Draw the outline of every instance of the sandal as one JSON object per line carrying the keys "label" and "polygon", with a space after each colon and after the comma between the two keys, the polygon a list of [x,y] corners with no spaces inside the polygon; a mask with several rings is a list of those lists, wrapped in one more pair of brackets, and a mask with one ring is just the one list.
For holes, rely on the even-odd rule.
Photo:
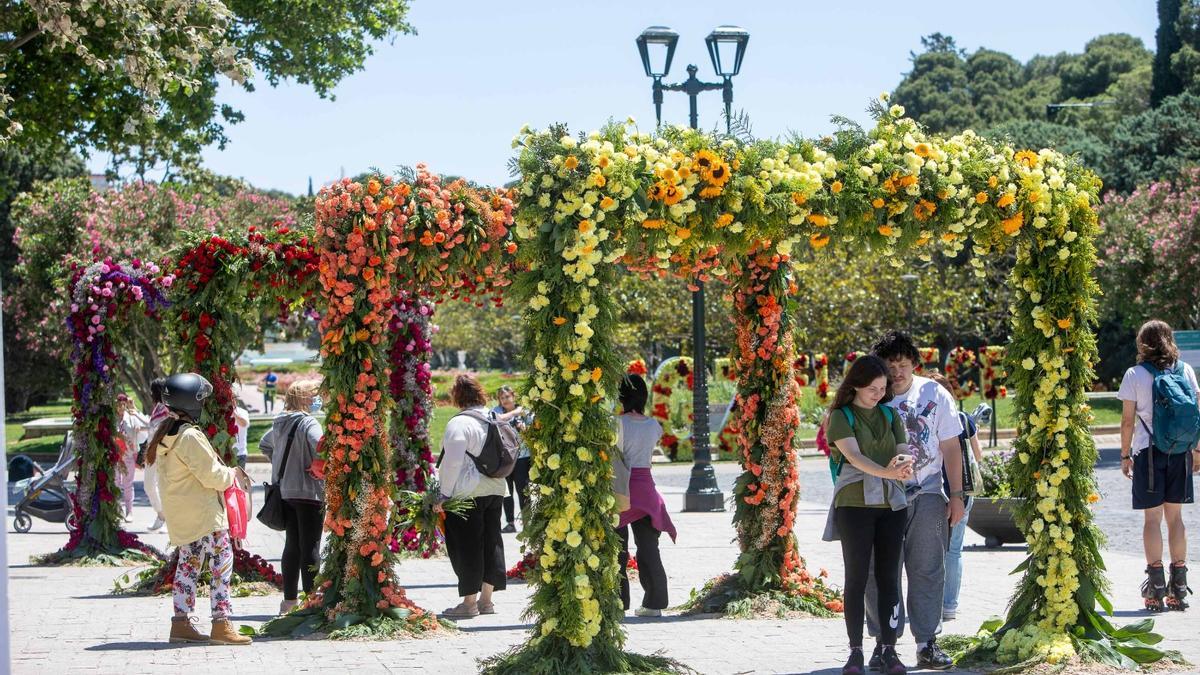
{"label": "sandal", "polygon": [[479,602],[477,605],[478,613],[482,615],[491,615],[496,613],[495,606],[493,602],[483,603],[485,602]]}
{"label": "sandal", "polygon": [[456,619],[465,619],[474,618],[480,615],[480,609],[476,606],[469,606],[464,603],[460,604],[442,611],[443,618]]}

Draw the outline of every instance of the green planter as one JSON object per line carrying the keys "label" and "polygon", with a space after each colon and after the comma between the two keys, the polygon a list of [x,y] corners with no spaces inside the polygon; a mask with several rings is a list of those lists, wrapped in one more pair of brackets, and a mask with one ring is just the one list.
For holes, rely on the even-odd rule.
{"label": "green planter", "polygon": [[983,497],[974,497],[967,527],[985,538],[985,547],[995,548],[1011,543],[1025,543],[1025,537],[1015,523],[1012,510],[1024,500],[1019,498],[1000,499]]}

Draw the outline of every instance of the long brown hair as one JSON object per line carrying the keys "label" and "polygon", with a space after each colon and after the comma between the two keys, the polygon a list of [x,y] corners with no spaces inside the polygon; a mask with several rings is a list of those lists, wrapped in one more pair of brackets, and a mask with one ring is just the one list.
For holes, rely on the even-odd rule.
{"label": "long brown hair", "polygon": [[887,384],[887,391],[884,396],[879,402],[881,404],[889,402],[893,397],[891,376],[886,362],[878,356],[871,354],[858,357],[852,364],[836,391],[830,410],[836,410],[851,404],[855,398],[857,389],[868,386],[881,376],[886,378]]}
{"label": "long brown hair", "polygon": [[1137,353],[1137,362],[1142,363],[1149,363],[1162,370],[1172,367],[1179,360],[1179,351],[1176,345],[1171,327],[1162,320],[1151,320],[1144,323],[1139,330],[1136,337]]}
{"label": "long brown hair", "polygon": [[180,427],[186,424],[191,424],[190,419],[186,414],[172,410],[169,416],[163,419],[160,423],[155,433],[147,447],[145,460],[147,466],[151,466],[155,463],[157,456],[157,449],[167,435],[171,435],[177,433]]}

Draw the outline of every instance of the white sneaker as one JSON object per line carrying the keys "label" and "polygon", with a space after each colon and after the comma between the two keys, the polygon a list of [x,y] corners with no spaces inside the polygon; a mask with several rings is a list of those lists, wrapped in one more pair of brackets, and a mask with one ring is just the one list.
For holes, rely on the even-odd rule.
{"label": "white sneaker", "polygon": [[151,532],[156,532],[160,530],[165,524],[164,520],[161,516],[157,516],[154,522],[149,526],[148,531]]}
{"label": "white sneaker", "polygon": [[956,610],[944,608],[942,612],[942,621],[951,621],[955,620],[956,616]]}
{"label": "white sneaker", "polygon": [[662,610],[656,609],[651,609],[643,607],[638,607],[634,612],[635,616],[642,617],[662,617]]}

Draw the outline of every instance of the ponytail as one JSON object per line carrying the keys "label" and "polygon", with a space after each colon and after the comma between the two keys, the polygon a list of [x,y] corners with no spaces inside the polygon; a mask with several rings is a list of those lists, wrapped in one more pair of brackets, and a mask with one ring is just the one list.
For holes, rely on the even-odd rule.
{"label": "ponytail", "polygon": [[157,449],[167,435],[175,435],[183,425],[189,424],[186,420],[179,418],[173,410],[169,416],[160,423],[153,437],[147,447],[145,460],[147,466],[151,466],[155,463],[157,456]]}

